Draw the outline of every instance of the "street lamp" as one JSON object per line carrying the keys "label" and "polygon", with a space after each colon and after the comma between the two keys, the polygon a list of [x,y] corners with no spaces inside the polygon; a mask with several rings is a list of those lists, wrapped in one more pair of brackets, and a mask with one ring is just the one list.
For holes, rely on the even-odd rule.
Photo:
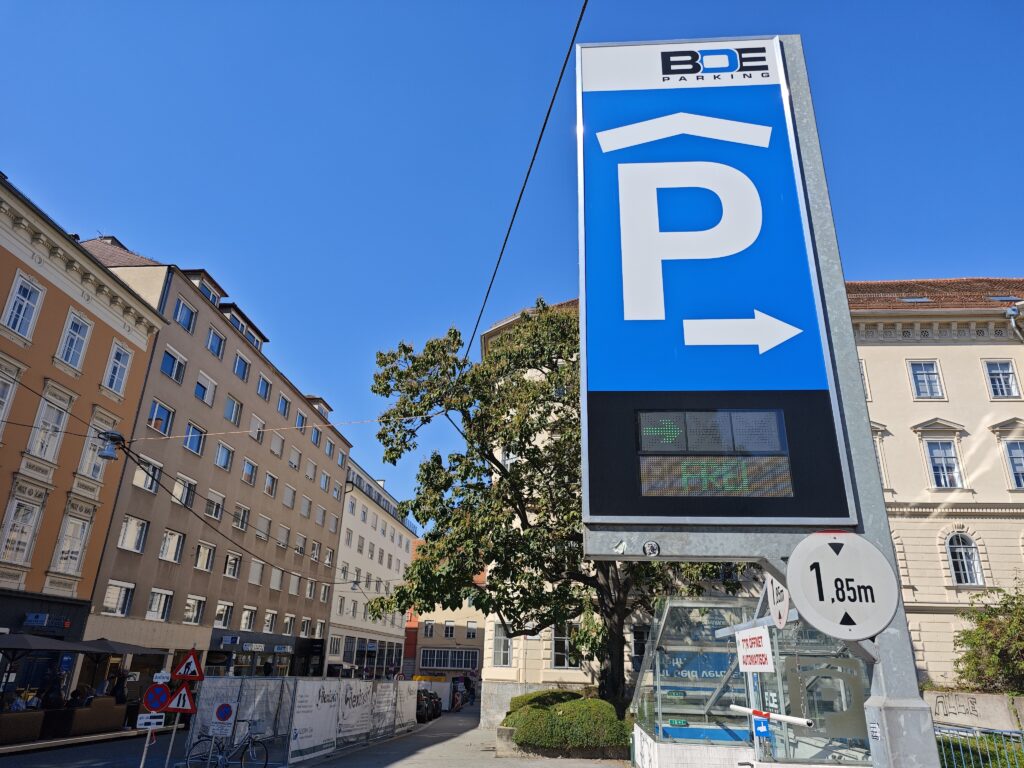
{"label": "street lamp", "polygon": [[97,436],[101,439],[105,441],[103,446],[97,454],[98,458],[104,461],[114,461],[117,457],[117,448],[123,448],[125,444],[124,437],[119,432],[113,431],[100,431]]}

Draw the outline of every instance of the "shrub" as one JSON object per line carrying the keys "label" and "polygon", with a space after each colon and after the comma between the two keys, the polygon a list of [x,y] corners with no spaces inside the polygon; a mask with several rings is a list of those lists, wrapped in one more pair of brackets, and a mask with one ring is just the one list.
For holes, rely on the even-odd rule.
{"label": "shrub", "polygon": [[578,691],[570,690],[549,689],[532,692],[511,698],[508,713],[512,713],[523,707],[530,706],[546,709],[560,703],[582,698],[582,694]]}
{"label": "shrub", "polygon": [[972,599],[972,608],[961,615],[967,626],[955,635],[954,645],[962,654],[954,661],[960,686],[987,692],[1016,693],[1024,692],[1024,581],[1018,579],[1011,590],[996,589],[988,590]]}
{"label": "shrub", "polygon": [[629,731],[626,724],[618,719],[614,708],[610,703],[599,699],[584,699],[578,697],[546,708],[531,706],[523,707],[521,712],[514,713],[516,722],[515,742],[521,746],[561,750],[570,749],[598,749],[606,747],[622,747],[628,745]]}

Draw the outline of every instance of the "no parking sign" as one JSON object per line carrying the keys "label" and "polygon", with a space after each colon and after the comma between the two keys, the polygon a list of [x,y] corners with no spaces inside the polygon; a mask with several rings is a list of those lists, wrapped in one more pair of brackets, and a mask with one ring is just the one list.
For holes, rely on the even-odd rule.
{"label": "no parking sign", "polygon": [[228,702],[222,702],[217,704],[214,710],[214,718],[211,722],[210,727],[210,734],[216,736],[230,736],[232,732],[237,712],[236,705]]}

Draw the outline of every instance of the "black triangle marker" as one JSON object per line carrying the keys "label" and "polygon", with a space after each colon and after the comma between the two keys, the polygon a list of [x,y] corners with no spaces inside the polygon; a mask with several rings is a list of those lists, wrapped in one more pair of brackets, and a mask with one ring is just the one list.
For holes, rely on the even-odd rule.
{"label": "black triangle marker", "polygon": [[835,555],[839,555],[844,546],[843,543],[832,542],[827,545],[834,551]]}
{"label": "black triangle marker", "polygon": [[847,626],[856,626],[856,623],[850,616],[847,612],[844,612],[843,616],[840,621],[840,625]]}

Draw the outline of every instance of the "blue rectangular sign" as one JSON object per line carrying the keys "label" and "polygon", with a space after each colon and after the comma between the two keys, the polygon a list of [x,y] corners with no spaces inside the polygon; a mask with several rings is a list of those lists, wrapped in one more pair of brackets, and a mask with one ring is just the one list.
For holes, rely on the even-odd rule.
{"label": "blue rectangular sign", "polygon": [[850,521],[853,507],[831,345],[826,324],[780,39],[579,46],[578,83],[581,244],[581,303],[585,424],[585,519],[607,521],[617,517],[645,521],[716,519],[745,524],[766,519],[791,523]]}

